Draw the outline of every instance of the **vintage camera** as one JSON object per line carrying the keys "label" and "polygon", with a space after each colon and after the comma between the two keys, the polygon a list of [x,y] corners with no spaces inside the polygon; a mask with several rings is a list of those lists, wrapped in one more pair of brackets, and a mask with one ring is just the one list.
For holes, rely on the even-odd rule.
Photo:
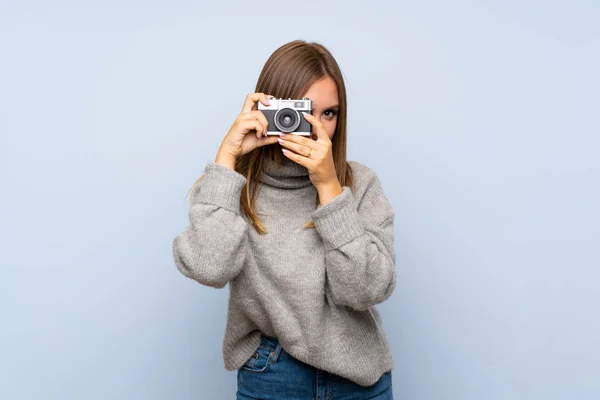
{"label": "vintage camera", "polygon": [[282,132],[295,134],[310,137],[312,133],[312,126],[309,121],[303,117],[302,112],[312,113],[312,101],[308,98],[304,97],[301,99],[289,99],[269,98],[270,106],[266,106],[258,101],[258,108],[265,116],[268,122],[267,135],[278,135]]}

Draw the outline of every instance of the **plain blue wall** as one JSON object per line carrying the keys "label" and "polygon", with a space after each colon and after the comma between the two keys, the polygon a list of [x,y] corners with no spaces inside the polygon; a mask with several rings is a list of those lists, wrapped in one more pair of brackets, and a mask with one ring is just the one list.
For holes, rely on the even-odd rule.
{"label": "plain blue wall", "polygon": [[294,38],[321,42],[335,54],[347,80],[349,107],[349,156],[375,169],[396,211],[397,292],[380,307],[393,351],[395,397],[412,400],[463,399],[600,399],[600,191],[599,130],[600,11],[596,1],[439,1],[399,2],[275,3],[249,2],[204,6],[192,1],[83,2],[2,1],[0,13],[0,399],[233,399],[237,375],[224,369],[221,355],[228,291],[206,288],[178,273],[171,254],[172,239],[188,225],[186,192],[214,156],[270,53]]}

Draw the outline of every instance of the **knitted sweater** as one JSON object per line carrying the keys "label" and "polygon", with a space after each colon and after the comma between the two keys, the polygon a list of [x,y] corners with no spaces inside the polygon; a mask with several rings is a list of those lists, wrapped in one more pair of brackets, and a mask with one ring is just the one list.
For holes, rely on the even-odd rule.
{"label": "knitted sweater", "polygon": [[[257,213],[269,232],[264,235],[258,233],[241,210],[240,200],[246,180],[244,175],[216,163],[207,163],[204,177],[196,187],[189,211],[190,225],[173,240],[173,253],[176,266],[182,274],[206,286],[222,288],[229,282],[229,296],[227,320],[222,349],[225,369],[231,371],[240,368],[253,354],[259,345],[261,333],[278,338],[284,350],[300,361],[351,380],[360,385],[368,386],[377,382],[382,374],[394,368],[391,353],[380,315],[375,305],[387,299],[395,289],[396,279],[393,231],[394,212],[374,171],[358,161],[349,161],[355,177],[355,189],[343,185],[343,192],[327,203],[316,207],[316,189],[310,180],[306,167],[287,158],[278,170],[272,161],[267,161],[255,205]],[[304,224],[312,219],[316,228],[303,229]]]}

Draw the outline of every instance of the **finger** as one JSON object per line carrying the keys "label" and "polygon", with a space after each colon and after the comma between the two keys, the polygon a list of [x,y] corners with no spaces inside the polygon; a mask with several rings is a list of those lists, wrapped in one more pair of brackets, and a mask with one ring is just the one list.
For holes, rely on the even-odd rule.
{"label": "finger", "polygon": [[[311,151],[311,155],[315,153],[316,148],[311,147],[303,144],[300,144],[292,142],[279,138],[279,140],[278,140],[281,145],[287,149],[291,150],[300,155],[304,155],[306,157]],[[310,157],[313,158],[315,157]]]}
{"label": "finger", "polygon": [[239,119],[242,120],[259,120],[263,126],[267,127],[268,125],[268,121],[265,116],[263,112],[256,110],[254,110],[247,113],[240,114]]}
{"label": "finger", "polygon": [[255,110],[250,112],[250,115],[254,116],[261,122],[265,129],[265,133],[268,127],[268,121],[263,112],[259,110]]}
{"label": "finger", "polygon": [[243,128],[244,132],[244,134],[248,133],[252,130],[256,130],[257,134],[257,137],[261,137],[258,135],[262,134],[263,125],[256,119],[251,119],[253,120],[242,120],[239,125]]}
{"label": "finger", "polygon": [[284,139],[288,141],[298,143],[307,146],[311,146],[311,144],[314,144],[314,140],[313,140],[308,137],[302,135],[291,133],[287,133]]}
{"label": "finger", "polygon": [[259,101],[265,105],[270,105],[269,101],[264,93],[252,93],[247,96],[243,106],[242,109],[242,113],[248,112],[254,109],[255,105]]}
{"label": "finger", "polygon": [[306,167],[305,163],[307,159],[289,150],[283,149],[282,150],[284,155],[292,160],[297,163]]}
{"label": "finger", "polygon": [[317,136],[317,141],[330,141],[329,137],[326,132],[323,125],[316,117],[311,114],[302,112],[305,118],[311,125],[315,127],[316,132]]}
{"label": "finger", "polygon": [[257,126],[256,131],[256,135],[258,139],[259,139],[264,136],[265,128],[261,122],[257,119],[255,120],[257,124],[255,125]]}
{"label": "finger", "polygon": [[243,120],[257,120],[261,123],[263,130],[262,128],[263,135],[267,136],[266,135],[266,133],[268,125],[268,121],[262,112],[257,110],[256,110],[243,114],[241,114],[240,119]]}
{"label": "finger", "polygon": [[282,149],[283,154],[290,159],[298,164],[299,164],[307,168],[312,168],[312,160],[308,158],[298,154],[286,149]]}

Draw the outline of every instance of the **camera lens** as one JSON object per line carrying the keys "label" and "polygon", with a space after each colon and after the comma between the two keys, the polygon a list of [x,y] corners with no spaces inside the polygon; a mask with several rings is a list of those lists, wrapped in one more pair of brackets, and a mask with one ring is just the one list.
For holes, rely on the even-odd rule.
{"label": "camera lens", "polygon": [[290,108],[283,108],[278,110],[274,117],[274,122],[279,131],[284,132],[292,132],[296,130],[300,124],[300,118],[298,112]]}

